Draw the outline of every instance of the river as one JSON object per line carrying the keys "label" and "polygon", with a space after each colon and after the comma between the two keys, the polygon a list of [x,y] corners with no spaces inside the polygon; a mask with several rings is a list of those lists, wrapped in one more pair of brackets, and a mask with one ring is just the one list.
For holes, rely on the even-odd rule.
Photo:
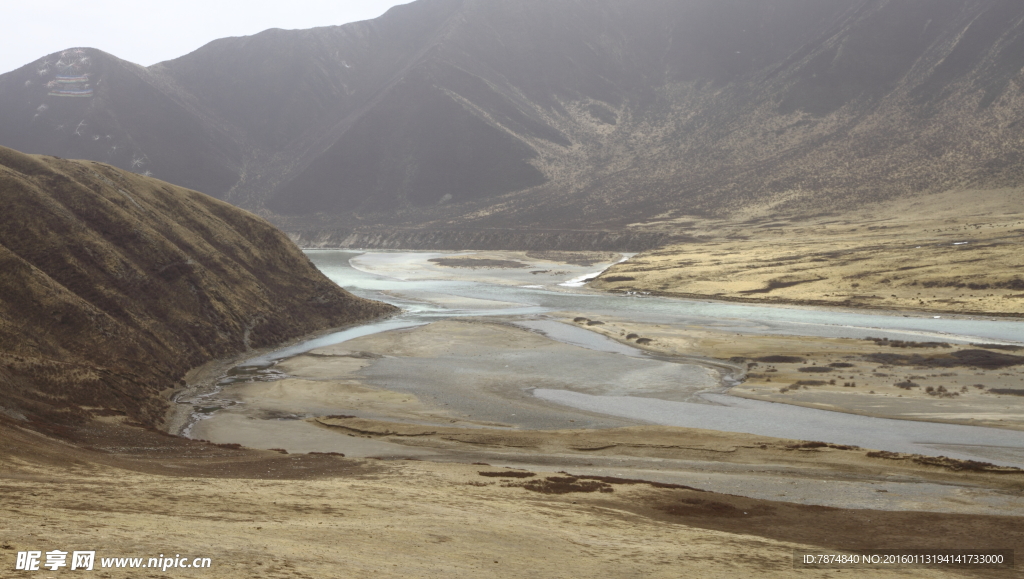
{"label": "river", "polygon": [[[330,250],[310,250],[306,255],[332,280],[358,296],[390,302],[403,308],[403,313],[395,318],[339,331],[250,360],[241,366],[255,369],[315,348],[381,332],[462,317],[494,316],[544,334],[554,340],[614,356],[651,357],[648,353],[589,331],[545,318],[545,314],[558,311],[584,312],[670,326],[699,326],[749,334],[860,338],[873,337],[908,340],[928,339],[962,343],[987,342],[1022,344],[1024,322],[997,319],[873,313],[815,308],[783,307],[608,294],[556,282],[559,273],[566,281],[582,277],[580,269],[539,276],[524,276],[522,272],[493,271],[491,282],[462,279],[434,279],[428,259],[447,254],[415,253],[364,253]],[[1018,431],[962,425],[877,418],[728,396],[726,388],[700,392],[700,400],[670,400],[649,396],[598,395],[568,390],[537,388],[530,391],[538,399],[569,408],[617,417],[631,422],[702,428],[805,440],[816,440],[883,450],[948,456],[1024,467],[1024,434]],[[679,363],[702,363],[688,358]],[[726,367],[722,377],[730,378]]]}

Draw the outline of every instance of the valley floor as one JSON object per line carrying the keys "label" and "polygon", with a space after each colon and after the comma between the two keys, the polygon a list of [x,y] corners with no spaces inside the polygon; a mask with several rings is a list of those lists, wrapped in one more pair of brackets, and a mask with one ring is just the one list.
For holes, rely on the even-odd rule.
{"label": "valley floor", "polygon": [[[274,365],[275,379],[222,383],[211,396],[200,397],[230,366],[214,364],[189,376],[195,390],[181,394],[173,429],[190,428],[194,440],[136,428],[113,416],[75,428],[37,425],[50,435],[30,431],[0,414],[0,576],[12,575],[17,551],[97,550],[97,557],[211,557],[212,570],[174,569],[181,577],[737,577],[842,576],[794,568],[794,550],[923,549],[1024,549],[1024,470],[911,454],[737,432],[658,425],[627,417],[560,405],[533,394],[546,390],[610,398],[621,395],[680,404],[711,391],[855,414],[970,424],[1004,437],[1018,434],[1023,397],[1000,392],[1020,388],[1018,352],[953,342],[946,347],[851,338],[771,335],[734,323],[696,327],[571,308],[537,313],[523,304],[449,294],[430,282],[395,296],[445,312],[429,323],[359,337],[288,356]],[[390,256],[379,273],[409,279],[418,271],[427,279],[482,280],[514,289],[555,283],[603,268],[619,256],[533,256],[552,259],[550,267],[515,267],[528,256],[495,252],[454,257],[465,262],[425,261],[430,271]],[[870,577],[1010,576],[1009,569],[872,569]],[[995,462],[1018,464],[1021,445],[993,448]],[[101,577],[165,576],[157,570],[102,569]],[[950,366],[922,371],[914,355],[944,360]],[[968,368],[958,356],[981,356],[992,368]],[[588,336],[602,342],[590,349],[578,346]]]}

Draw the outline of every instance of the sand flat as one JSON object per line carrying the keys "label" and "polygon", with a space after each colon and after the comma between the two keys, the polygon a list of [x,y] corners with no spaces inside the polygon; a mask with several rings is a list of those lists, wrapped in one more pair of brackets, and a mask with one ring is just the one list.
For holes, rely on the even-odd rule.
{"label": "sand flat", "polygon": [[[360,255],[351,260],[352,266],[363,271],[404,280],[433,280],[472,281],[502,285],[537,285],[557,290],[558,285],[571,279],[586,275],[595,275],[623,259],[626,254],[607,252],[534,252],[512,251],[437,252],[377,252]],[[489,262],[497,265],[481,265]]]}
{"label": "sand flat", "polygon": [[[991,390],[1020,388],[1024,381],[1024,365],[980,369],[966,365],[942,368],[887,364],[871,357],[881,354],[916,355],[945,355],[978,348],[969,344],[947,343],[948,347],[893,347],[884,342],[860,339],[744,334],[720,330],[710,326],[679,327],[666,324],[643,323],[612,316],[600,316],[602,326],[573,321],[581,315],[567,311],[559,316],[562,321],[652,353],[672,356],[695,355],[738,360],[748,368],[743,382],[729,389],[732,396],[818,408],[876,417],[943,422],[1020,430],[1024,430],[1024,396],[995,393]],[[828,370],[821,372],[800,371],[809,368]],[[779,355],[793,361],[773,361]],[[636,343],[646,337],[650,342]]]}

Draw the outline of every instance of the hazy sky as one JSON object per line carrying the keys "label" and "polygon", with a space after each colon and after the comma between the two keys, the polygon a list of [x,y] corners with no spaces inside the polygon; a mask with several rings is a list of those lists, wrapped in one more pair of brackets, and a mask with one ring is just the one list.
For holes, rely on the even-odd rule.
{"label": "hazy sky", "polygon": [[186,54],[217,38],[250,35],[269,28],[299,29],[341,24],[375,18],[394,5],[406,3],[411,0],[167,0],[155,2],[149,0],[11,1],[4,0],[0,22],[0,74],[13,70],[58,50],[74,47],[91,47],[100,49],[123,59],[147,66]]}

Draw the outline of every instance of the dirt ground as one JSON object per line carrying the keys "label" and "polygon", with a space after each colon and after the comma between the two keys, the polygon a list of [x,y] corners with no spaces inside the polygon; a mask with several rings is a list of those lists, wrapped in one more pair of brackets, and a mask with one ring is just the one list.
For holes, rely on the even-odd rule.
{"label": "dirt ground", "polygon": [[[24,576],[13,570],[16,552],[26,550],[97,550],[97,557],[156,557],[160,554],[211,557],[211,570],[175,569],[167,573],[184,577],[666,577],[833,576],[831,571],[793,571],[794,548],[847,549],[876,548],[1024,548],[1024,526],[1017,517],[838,509],[758,500],[627,480],[578,478],[559,473],[518,471],[484,465],[356,460],[327,455],[293,455],[219,447],[119,425],[97,424],[65,431],[63,442],[5,423],[0,430],[0,577]],[[871,577],[1010,576],[1014,571],[870,570]],[[903,468],[983,482],[997,475],[953,471],[907,463]],[[159,577],[168,575],[157,570],[102,569],[98,577]],[[844,456],[850,451],[818,448],[817,454]],[[1020,484],[1018,475],[1010,475],[998,484]],[[826,462],[833,464],[856,459],[851,455]]]}

